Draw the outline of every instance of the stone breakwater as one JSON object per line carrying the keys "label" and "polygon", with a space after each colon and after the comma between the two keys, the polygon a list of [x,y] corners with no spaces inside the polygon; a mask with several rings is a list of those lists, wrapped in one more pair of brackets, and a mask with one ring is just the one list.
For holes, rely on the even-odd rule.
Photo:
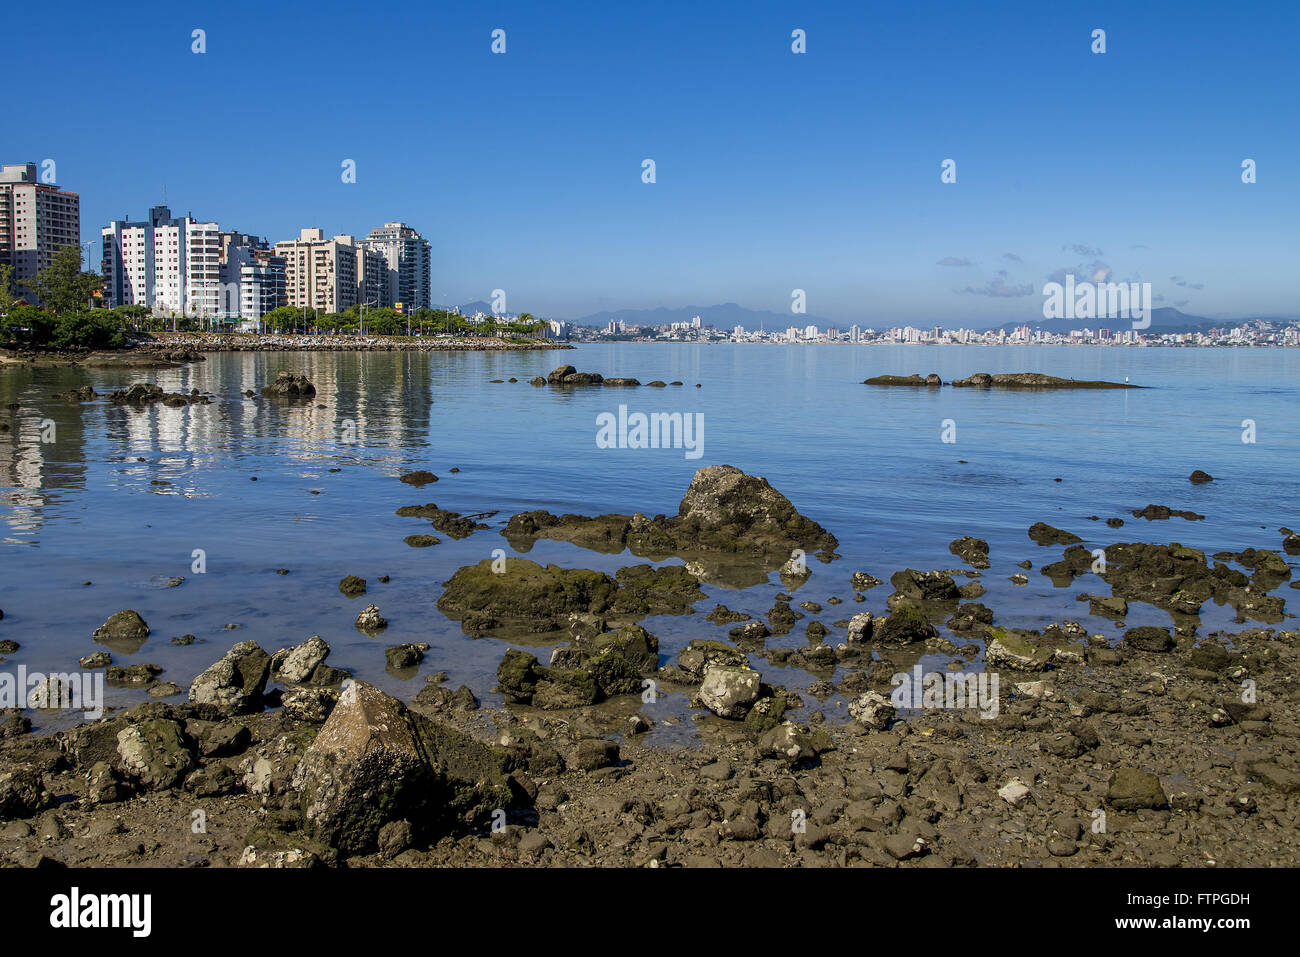
{"label": "stone breakwater", "polygon": [[513,342],[498,338],[458,337],[407,337],[352,335],[265,334],[175,333],[154,335],[151,339],[136,343],[134,349],[145,351],[172,351],[183,349],[198,352],[232,352],[255,351],[299,352],[408,351],[420,352],[443,351],[504,351],[546,349],[572,349],[571,345],[550,340],[532,339],[519,342]]}

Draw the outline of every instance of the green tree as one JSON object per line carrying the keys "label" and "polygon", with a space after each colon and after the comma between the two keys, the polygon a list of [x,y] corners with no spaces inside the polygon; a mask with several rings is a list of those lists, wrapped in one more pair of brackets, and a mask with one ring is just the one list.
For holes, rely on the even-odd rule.
{"label": "green tree", "polygon": [[14,335],[35,345],[46,345],[53,337],[56,325],[55,316],[35,306],[24,304],[12,308],[6,313],[5,323]]}
{"label": "green tree", "polygon": [[75,246],[64,246],[57,251],[50,265],[24,284],[43,306],[56,315],[81,309],[88,308],[94,292],[102,287],[102,279],[97,273],[81,271],[81,250]]}
{"label": "green tree", "polygon": [[125,338],[119,323],[108,311],[84,309],[59,316],[51,343],[58,348],[83,348],[96,349],[121,348],[125,343]]}
{"label": "green tree", "polygon": [[15,292],[13,280],[13,266],[7,265],[0,265],[0,313],[6,313],[13,307],[15,300]]}

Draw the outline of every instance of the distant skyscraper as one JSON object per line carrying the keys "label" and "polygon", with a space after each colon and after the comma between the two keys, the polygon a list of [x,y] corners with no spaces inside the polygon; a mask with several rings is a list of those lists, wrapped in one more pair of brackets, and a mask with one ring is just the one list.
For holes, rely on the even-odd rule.
{"label": "distant skyscraper", "polygon": [[431,303],[430,290],[431,261],[430,244],[417,231],[401,222],[392,222],[372,230],[366,239],[358,244],[382,254],[387,263],[389,287],[386,296],[388,304],[403,303],[405,312],[429,307]]}
{"label": "distant skyscraper", "polygon": [[12,265],[16,296],[31,298],[20,284],[49,266],[58,250],[66,246],[80,247],[79,194],[59,190],[55,184],[39,182],[36,163],[0,166],[0,265]]}

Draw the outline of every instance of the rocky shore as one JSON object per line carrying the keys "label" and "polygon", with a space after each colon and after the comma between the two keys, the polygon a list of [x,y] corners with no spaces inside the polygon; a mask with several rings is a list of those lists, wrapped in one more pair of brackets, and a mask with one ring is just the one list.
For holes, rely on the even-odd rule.
{"label": "rocky shore", "polygon": [[318,334],[236,333],[230,334],[195,333],[154,334],[150,343],[142,343],[136,347],[166,351],[180,347],[198,352],[231,352],[254,351],[292,352],[414,351],[515,351],[539,349],[573,349],[570,344],[544,339],[529,339],[516,342],[498,337],[452,337],[386,336],[347,334]]}
{"label": "rocky shore", "polygon": [[[1283,529],[1279,551],[1253,547],[1209,555],[1173,542],[1108,544],[1103,568],[1078,534],[1040,521],[1026,531],[1026,548],[1051,555],[1042,564],[995,552],[973,535],[954,539],[948,551],[966,567],[892,571],[886,615],[837,610],[885,582],[864,570],[837,569],[834,536],[763,479],[723,465],[697,471],[675,516],[515,514],[498,529],[518,551],[549,537],[598,552],[681,558],[686,565],[631,565],[611,574],[510,558],[460,567],[444,585],[437,606],[469,634],[501,640],[496,709],[434,672],[408,705],[328,664],[330,646],[318,636],[274,650],[239,641],[191,682],[184,701],[153,665],[114,666],[112,655],[138,653],[151,631],[139,614],[124,609],[105,621],[81,667],[106,669],[110,683],[147,689],[156,699],[53,735],[33,735],[28,711],[10,708],[0,722],[0,862],[11,865],[321,866],[1222,866],[1300,865],[1300,712],[1295,681],[1300,634],[1283,626],[1294,531]],[[699,620],[700,635],[671,657],[642,622],[653,615],[688,615],[706,599],[699,586],[713,563],[745,562],[761,580],[776,571],[785,590],[763,618],[717,606]],[[982,574],[1036,566],[1042,580],[1073,589],[1090,614],[1116,623],[1112,636],[1067,619],[1031,630],[1015,627],[983,603]],[[655,730],[674,720],[656,706],[668,694],[689,698],[694,732],[686,745],[657,745]],[[487,531],[485,523],[428,504],[400,510],[450,535]],[[1199,612],[1207,601],[1235,609],[1239,630],[1203,632]],[[430,646],[406,643],[382,649],[391,668],[415,669]],[[1169,626],[1124,625],[1135,602],[1169,614]],[[374,604],[358,614],[357,629],[378,637],[386,624]],[[767,642],[800,626],[807,640],[795,649]],[[1188,516],[1155,504],[1133,514],[1156,520]],[[338,586],[349,597],[366,594],[366,581],[349,575]],[[816,679],[798,691],[781,683],[792,668]],[[430,473],[409,473],[409,486],[437,481]],[[816,549],[825,568],[811,570],[803,557]],[[539,637],[553,648],[544,664],[535,653]],[[948,660],[923,676],[922,661]]]}
{"label": "rocky shore", "polygon": [[202,360],[204,353],[227,352],[356,352],[516,351],[562,349],[574,349],[571,344],[545,339],[509,340],[498,337],[457,337],[381,336],[346,334],[207,333],[157,333],[134,337],[124,349],[107,351],[34,349],[0,350],[0,362],[45,365],[75,365],[91,367],[168,367],[182,363]]}

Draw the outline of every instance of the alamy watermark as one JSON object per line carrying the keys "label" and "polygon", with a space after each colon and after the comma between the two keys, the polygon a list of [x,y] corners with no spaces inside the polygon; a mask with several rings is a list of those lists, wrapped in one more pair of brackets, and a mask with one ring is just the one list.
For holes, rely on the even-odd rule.
{"label": "alamy watermark", "polygon": [[990,719],[997,717],[1000,709],[999,696],[999,675],[995,673],[959,673],[925,672],[918,663],[911,672],[895,673],[892,677],[891,701],[897,709],[969,709],[978,710],[981,718]]}
{"label": "alamy watermark", "polygon": [[684,449],[685,459],[700,459],[703,454],[704,413],[661,413],[628,412],[626,405],[619,404],[617,413],[603,412],[596,416],[596,447],[603,449],[668,449]]}
{"label": "alamy watermark", "polygon": [[1045,319],[1119,319],[1132,320],[1132,329],[1147,329],[1151,323],[1152,294],[1150,282],[1136,283],[1094,282],[1088,281],[1076,282],[1073,274],[1066,274],[1064,283],[1050,282],[1043,287],[1043,315]]}
{"label": "alamy watermark", "polygon": [[86,720],[95,720],[103,715],[104,677],[103,672],[28,672],[25,665],[19,665],[14,672],[0,671],[0,708],[21,708],[28,707],[40,710],[65,710],[82,711]]}

